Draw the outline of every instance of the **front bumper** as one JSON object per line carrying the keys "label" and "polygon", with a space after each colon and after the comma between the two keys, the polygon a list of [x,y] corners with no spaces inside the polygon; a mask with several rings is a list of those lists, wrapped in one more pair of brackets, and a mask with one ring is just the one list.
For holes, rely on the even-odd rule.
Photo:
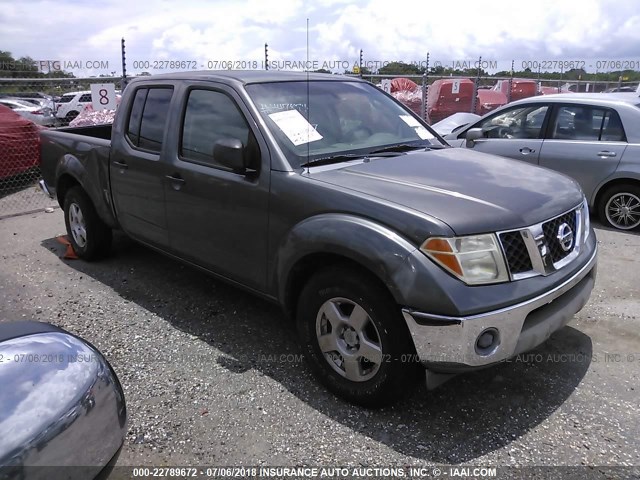
{"label": "front bumper", "polygon": [[[509,307],[485,313],[464,317],[452,317],[430,314],[405,308],[402,312],[412,336],[419,359],[429,370],[445,373],[455,373],[490,365],[507,359],[532,349],[544,342],[553,333],[567,324],[572,317],[587,303],[595,282],[597,266],[597,249],[594,249],[589,261],[573,276],[555,288],[537,297]],[[491,331],[495,340],[491,347],[486,350],[477,346],[478,337],[487,331]]]}

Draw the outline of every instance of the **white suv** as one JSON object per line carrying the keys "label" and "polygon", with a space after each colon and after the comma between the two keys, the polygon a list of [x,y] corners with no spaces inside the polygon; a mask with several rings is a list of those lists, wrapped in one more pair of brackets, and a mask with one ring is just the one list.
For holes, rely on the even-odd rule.
{"label": "white suv", "polygon": [[85,91],[73,92],[66,93],[59,98],[56,102],[56,118],[63,119],[68,123],[72,120],[83,110],[84,106],[92,101],[90,89]]}

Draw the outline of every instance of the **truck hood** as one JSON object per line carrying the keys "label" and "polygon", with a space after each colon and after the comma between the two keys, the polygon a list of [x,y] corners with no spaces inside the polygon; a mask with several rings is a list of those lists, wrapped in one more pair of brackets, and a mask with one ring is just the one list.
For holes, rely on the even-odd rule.
{"label": "truck hood", "polygon": [[380,198],[434,217],[448,224],[457,235],[462,235],[513,229],[537,223],[563,213],[579,204],[583,199],[582,191],[575,181],[559,173],[519,161],[458,148],[449,148],[441,150],[412,152],[394,157],[373,158],[368,162],[311,169],[310,178]]}

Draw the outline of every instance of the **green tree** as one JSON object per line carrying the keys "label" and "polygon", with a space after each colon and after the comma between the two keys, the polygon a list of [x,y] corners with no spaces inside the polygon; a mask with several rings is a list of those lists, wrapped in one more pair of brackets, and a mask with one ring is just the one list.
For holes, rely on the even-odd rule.
{"label": "green tree", "polygon": [[404,62],[391,62],[379,69],[377,73],[383,75],[420,75],[424,73],[424,69],[412,64],[408,64]]}

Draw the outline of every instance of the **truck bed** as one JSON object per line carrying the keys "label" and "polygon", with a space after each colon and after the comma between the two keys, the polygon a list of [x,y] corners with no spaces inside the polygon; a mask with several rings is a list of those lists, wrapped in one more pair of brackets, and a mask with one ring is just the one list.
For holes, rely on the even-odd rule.
{"label": "truck bed", "polygon": [[85,136],[107,140],[111,140],[112,124],[106,124],[104,125],[100,125],[80,127],[66,127],[60,128],[53,130],[53,131]]}
{"label": "truck bed", "polygon": [[112,125],[98,125],[100,126],[77,127],[41,130],[40,135],[41,144],[40,151],[41,172],[48,189],[52,194],[56,193],[58,179],[56,173],[60,167],[67,171],[77,171],[81,181],[87,174],[93,179],[84,186],[90,196],[98,199],[103,188],[108,188],[108,173],[111,143],[111,137]]}

